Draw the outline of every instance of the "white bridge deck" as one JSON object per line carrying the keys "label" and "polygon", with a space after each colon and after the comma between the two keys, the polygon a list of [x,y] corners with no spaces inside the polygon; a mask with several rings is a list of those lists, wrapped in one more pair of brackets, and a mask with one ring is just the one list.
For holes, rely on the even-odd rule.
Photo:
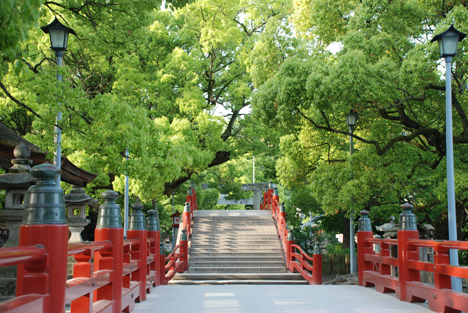
{"label": "white bridge deck", "polygon": [[161,286],[153,289],[152,293],[147,295],[147,301],[135,304],[134,313],[168,312],[172,313],[227,312],[265,312],[269,313],[280,312],[299,313],[303,312],[324,313],[425,313],[431,312],[426,304],[405,302],[398,300],[394,294],[382,294],[371,288],[367,288],[356,286],[341,286],[323,285],[319,286],[301,285],[204,285],[185,286],[175,285],[173,286]]}

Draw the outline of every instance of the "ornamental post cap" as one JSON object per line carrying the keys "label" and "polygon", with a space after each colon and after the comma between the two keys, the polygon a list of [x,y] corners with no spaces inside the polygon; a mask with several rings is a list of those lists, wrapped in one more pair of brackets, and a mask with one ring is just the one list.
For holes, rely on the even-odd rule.
{"label": "ornamental post cap", "polygon": [[280,206],[280,210],[279,211],[280,213],[284,213],[285,211],[285,205],[283,201]]}
{"label": "ornamental post cap", "polygon": [[316,243],[315,241],[313,254],[317,254],[320,255],[322,254],[321,247],[320,243],[317,241]]}
{"label": "ornamental post cap", "polygon": [[367,216],[371,213],[369,211],[364,209],[365,210],[360,211],[360,215],[363,216]]}
{"label": "ornamental post cap", "polygon": [[36,185],[31,186],[27,192],[24,199],[24,205],[25,209],[23,217],[23,224],[27,225],[40,224],[66,224],[65,206],[63,197],[64,193],[60,185],[56,185],[55,181],[61,172],[59,168],[51,164],[46,163],[36,166],[31,170],[31,174],[38,180]]}
{"label": "ornamental post cap", "polygon": [[142,214],[143,205],[139,202],[139,198],[137,198],[136,203],[135,203],[131,206],[132,208],[132,212],[130,216],[129,223],[129,230],[146,230],[145,223],[145,217],[143,213]]}
{"label": "ornamental post cap", "polygon": [[114,202],[118,197],[118,193],[112,190],[109,190],[102,193],[101,195],[104,201],[104,203],[100,205],[99,210],[98,219],[96,227],[97,229],[106,228],[122,228],[122,222],[121,209],[119,205]]}
{"label": "ornamental post cap", "polygon": [[406,203],[401,206],[401,207],[404,212],[400,214],[399,221],[400,229],[403,230],[417,230],[417,222],[415,214],[412,211],[414,207],[410,203]]}
{"label": "ornamental post cap", "polygon": [[372,226],[370,218],[368,216],[370,212],[364,209],[360,213],[361,217],[358,222],[358,231],[372,231]]}
{"label": "ornamental post cap", "polygon": [[103,200],[108,201],[114,201],[118,198],[119,194],[116,192],[112,190],[110,190],[103,192],[101,195],[103,199]]}
{"label": "ornamental post cap", "polygon": [[190,207],[190,203],[188,202],[186,202],[184,208],[184,213],[189,212],[191,212]]}

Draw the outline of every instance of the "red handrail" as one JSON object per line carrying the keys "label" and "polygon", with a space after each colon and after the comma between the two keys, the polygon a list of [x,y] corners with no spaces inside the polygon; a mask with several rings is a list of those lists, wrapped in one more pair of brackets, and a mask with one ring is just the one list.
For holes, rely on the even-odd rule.
{"label": "red handrail", "polygon": [[18,247],[4,248],[0,249],[0,267],[16,265],[25,263],[30,262],[37,262],[42,260],[46,252],[46,250],[43,246],[39,245],[23,247]]}
{"label": "red handrail", "polygon": [[[398,230],[398,239],[374,239],[372,231],[358,231],[358,268],[359,286],[374,286],[378,292],[395,292],[398,298],[403,301],[414,302],[422,302],[427,301],[430,309],[437,312],[458,312],[468,309],[468,295],[451,289],[451,277],[468,278],[468,268],[461,266],[453,266],[449,264],[449,249],[455,249],[468,250],[468,242],[428,240],[419,239],[419,234],[417,230]],[[432,247],[434,251],[434,262],[419,261],[419,247]],[[434,274],[434,285],[420,282],[420,271],[430,272]],[[398,256],[390,256],[390,246],[396,246],[398,250]],[[374,253],[373,244],[380,244],[379,254]],[[398,276],[392,275],[391,266],[398,268]],[[368,224],[371,221],[367,218]]]}
{"label": "red handrail", "polygon": [[112,247],[112,243],[109,241],[93,241],[95,242],[90,242],[74,243],[68,244],[68,256],[70,256],[81,253],[85,252],[87,250],[91,250],[95,251],[106,250],[110,249]]}
{"label": "red handrail", "polygon": [[[187,240],[182,240],[176,248],[173,267],[166,276],[164,254],[160,252],[160,231],[147,231],[143,229],[128,230],[127,235],[129,239],[124,239],[123,229],[119,227],[99,228],[95,230],[96,242],[88,242],[68,244],[68,224],[37,224],[20,226],[19,247],[0,249],[0,266],[18,265],[16,298],[0,303],[0,313],[62,313],[66,303],[71,303],[70,313],[110,312],[114,313],[131,312],[136,302],[144,301],[147,294],[157,285],[166,284],[176,273],[187,269],[188,259],[188,247]],[[67,280],[67,259],[71,255],[77,261],[73,266],[73,278]],[[196,211],[196,195],[193,199],[193,207]]]}
{"label": "red handrail", "polygon": [[[280,212],[279,196],[274,195],[274,189],[269,189],[264,195],[264,201],[260,209],[270,210],[276,226],[277,227],[278,235],[282,244],[286,258],[286,266],[288,270],[292,272],[297,271],[311,284],[322,284],[322,255],[317,253],[311,257],[304,252],[300,246],[296,245],[293,240],[288,240],[289,231],[287,230],[286,221],[286,212]],[[296,253],[296,249],[300,251],[300,253]],[[312,266],[308,261],[313,262]]]}

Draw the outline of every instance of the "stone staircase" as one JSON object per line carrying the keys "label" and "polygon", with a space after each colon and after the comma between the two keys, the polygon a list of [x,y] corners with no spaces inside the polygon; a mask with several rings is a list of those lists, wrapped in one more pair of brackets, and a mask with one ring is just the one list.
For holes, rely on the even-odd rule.
{"label": "stone staircase", "polygon": [[168,284],[194,284],[307,284],[300,274],[289,273],[286,269],[284,255],[270,211],[231,211],[199,210],[194,213],[193,233],[189,249],[189,265],[187,273],[179,273]]}

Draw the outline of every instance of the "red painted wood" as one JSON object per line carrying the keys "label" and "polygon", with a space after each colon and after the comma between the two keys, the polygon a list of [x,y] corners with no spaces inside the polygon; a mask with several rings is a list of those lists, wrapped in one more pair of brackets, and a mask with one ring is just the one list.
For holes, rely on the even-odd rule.
{"label": "red painted wood", "polygon": [[112,313],[118,313],[122,312],[123,266],[124,259],[123,244],[123,228],[102,228],[95,230],[95,237],[96,241],[110,240],[113,246],[111,251],[102,251],[94,253],[94,266],[96,271],[103,270],[112,270],[112,276],[110,280],[110,283],[100,288],[94,292],[94,297],[95,301],[106,300],[112,302]]}
{"label": "red painted wood", "polygon": [[139,282],[139,298],[136,299],[137,302],[146,301],[146,291],[147,269],[147,230],[127,230],[127,239],[137,239],[139,244],[132,245],[130,252],[132,260],[138,260],[138,268],[132,272],[131,280]]}
{"label": "red painted wood", "polygon": [[43,245],[47,252],[45,258],[38,262],[31,262],[18,265],[16,297],[31,294],[35,294],[50,295],[50,313],[62,313],[65,306],[65,286],[67,278],[68,231],[68,225],[56,225],[45,224],[41,225],[21,225],[19,233],[19,246]]}

